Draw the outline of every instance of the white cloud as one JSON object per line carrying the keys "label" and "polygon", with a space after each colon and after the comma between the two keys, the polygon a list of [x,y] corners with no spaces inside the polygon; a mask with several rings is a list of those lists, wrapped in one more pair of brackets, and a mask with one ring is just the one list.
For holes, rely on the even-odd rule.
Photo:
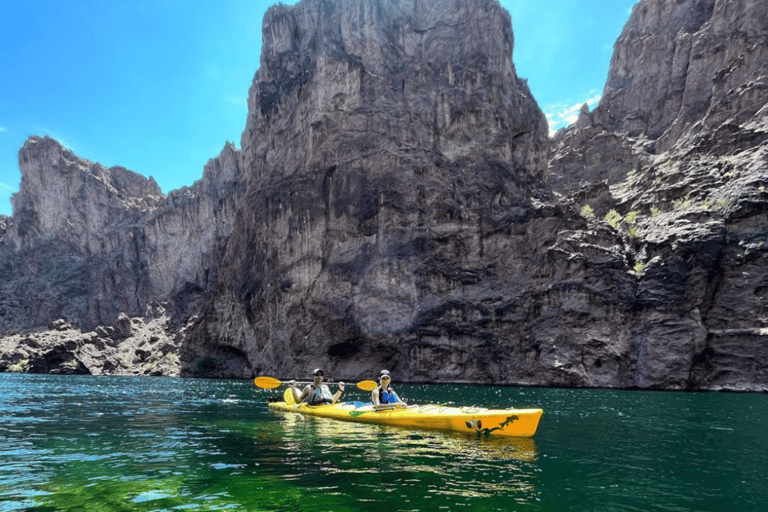
{"label": "white cloud", "polygon": [[593,90],[588,93],[588,97],[581,101],[570,103],[557,103],[545,106],[544,110],[549,126],[550,132],[550,136],[560,129],[569,126],[577,120],[582,106],[586,103],[591,110],[599,103],[601,96],[599,92]]}
{"label": "white cloud", "polygon": [[8,131],[6,127],[2,126],[0,126],[0,133],[3,133]]}

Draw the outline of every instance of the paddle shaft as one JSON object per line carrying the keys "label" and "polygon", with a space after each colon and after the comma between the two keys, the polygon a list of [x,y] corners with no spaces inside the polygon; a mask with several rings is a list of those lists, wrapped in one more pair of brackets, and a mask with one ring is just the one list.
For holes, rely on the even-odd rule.
{"label": "paddle shaft", "polygon": [[[254,384],[260,388],[271,389],[281,386],[285,383],[275,378],[267,376],[259,376],[254,379]],[[360,389],[366,391],[372,391],[376,386],[376,382],[369,380],[357,382],[356,386]],[[303,382],[295,382],[295,384],[311,384],[311,382],[301,381]]]}

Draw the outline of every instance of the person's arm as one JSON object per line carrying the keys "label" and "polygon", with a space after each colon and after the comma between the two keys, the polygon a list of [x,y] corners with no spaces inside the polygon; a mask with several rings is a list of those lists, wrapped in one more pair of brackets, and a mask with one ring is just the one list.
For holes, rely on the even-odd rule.
{"label": "person's arm", "polygon": [[345,388],[345,384],[344,383],[340,381],[338,385],[338,390],[336,393],[333,397],[333,402],[331,403],[335,403],[338,401],[342,394]]}
{"label": "person's arm", "polygon": [[288,386],[291,391],[294,401],[296,404],[300,403],[300,399],[301,393],[297,387],[296,385],[296,381],[292,380],[288,382]]}
{"label": "person's arm", "polygon": [[304,402],[310,395],[312,391],[311,385],[307,385],[302,392],[297,402],[299,404]]}
{"label": "person's arm", "polygon": [[372,391],[371,396],[371,400],[374,406],[374,408],[380,406],[379,389],[378,387]]}

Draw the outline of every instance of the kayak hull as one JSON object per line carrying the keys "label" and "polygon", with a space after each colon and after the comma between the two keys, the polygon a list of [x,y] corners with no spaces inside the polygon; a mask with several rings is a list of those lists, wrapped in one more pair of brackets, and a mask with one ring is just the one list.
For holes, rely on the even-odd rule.
{"label": "kayak hull", "polygon": [[435,405],[412,405],[402,408],[388,410],[376,411],[371,403],[359,402],[346,402],[328,405],[310,406],[306,404],[292,404],[282,401],[268,403],[269,409],[354,422],[396,426],[400,427],[452,431],[482,435],[514,437],[530,437],[534,435],[543,411],[539,409],[517,409],[493,410],[477,407],[455,407]]}

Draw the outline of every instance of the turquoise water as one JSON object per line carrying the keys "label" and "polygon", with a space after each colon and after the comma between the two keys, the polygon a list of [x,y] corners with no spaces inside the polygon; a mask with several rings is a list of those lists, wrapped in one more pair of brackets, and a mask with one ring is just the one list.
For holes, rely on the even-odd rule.
{"label": "turquoise water", "polygon": [[341,422],[268,412],[265,399],[277,393],[257,389],[250,382],[149,378],[62,376],[0,374],[0,511],[150,511],[175,510],[288,511],[437,511],[441,510],[610,511],[765,511],[768,495],[768,395],[548,389],[469,386],[397,386],[398,392],[413,401],[494,407],[542,407],[545,412],[534,439],[500,440]]}

